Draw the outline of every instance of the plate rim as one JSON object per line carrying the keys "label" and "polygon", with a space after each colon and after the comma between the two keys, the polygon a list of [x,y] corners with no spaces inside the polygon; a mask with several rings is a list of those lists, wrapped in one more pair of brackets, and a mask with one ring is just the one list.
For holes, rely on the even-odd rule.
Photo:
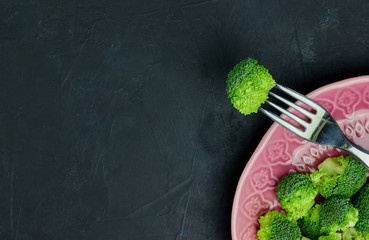
{"label": "plate rim", "polygon": [[[260,153],[260,149],[269,141],[266,141],[270,138],[277,127],[281,126],[275,122],[268,128],[258,145],[255,149],[253,153],[247,162],[239,178],[235,192],[233,201],[232,205],[231,220],[231,236],[232,240],[242,240],[237,238],[236,233],[236,209],[239,204],[238,203],[240,199],[239,195],[241,191],[243,183],[247,175],[255,161],[250,162],[251,159],[256,159],[257,155]],[[305,95],[313,99],[317,95],[322,91],[326,91],[330,88],[336,88],[343,87],[349,85],[355,84],[364,80],[369,81],[369,75],[363,75],[361,76],[353,77],[341,80],[331,83],[322,86]]]}

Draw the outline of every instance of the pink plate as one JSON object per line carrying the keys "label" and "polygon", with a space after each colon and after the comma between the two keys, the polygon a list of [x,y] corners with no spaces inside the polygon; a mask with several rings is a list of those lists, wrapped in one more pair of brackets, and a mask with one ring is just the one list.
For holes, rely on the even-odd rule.
{"label": "pink plate", "polygon": [[[329,156],[338,156],[344,152],[333,148],[310,143],[294,135],[274,122],[259,144],[257,148],[248,162],[240,178],[233,202],[232,219],[232,240],[257,240],[257,232],[259,225],[257,219],[270,210],[281,210],[280,205],[275,194],[274,189],[280,178],[286,175],[291,171],[308,172],[313,169],[323,160]],[[352,141],[369,150],[369,76],[363,76],[345,80],[324,86],[307,95],[309,97],[315,100],[333,115],[344,132]]]}

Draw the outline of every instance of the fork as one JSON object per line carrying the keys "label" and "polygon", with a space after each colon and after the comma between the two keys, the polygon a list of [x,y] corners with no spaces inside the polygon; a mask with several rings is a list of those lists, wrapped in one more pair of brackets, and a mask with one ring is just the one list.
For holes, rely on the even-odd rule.
{"label": "fork", "polygon": [[[274,121],[298,136],[308,141],[322,145],[331,146],[342,150],[348,153],[358,160],[369,169],[369,151],[366,150],[350,141],[343,133],[337,123],[328,111],[326,110],[319,104],[313,100],[291,89],[278,84],[275,87],[275,88],[303,103],[314,110],[314,112],[308,110],[303,107],[296,104],[272,92],[269,92],[270,95],[302,114],[304,117],[300,117],[287,109],[287,110],[277,104],[268,100],[265,102],[300,125],[300,127],[298,127],[272,112],[261,107],[258,109]],[[303,119],[306,118],[310,120]]]}

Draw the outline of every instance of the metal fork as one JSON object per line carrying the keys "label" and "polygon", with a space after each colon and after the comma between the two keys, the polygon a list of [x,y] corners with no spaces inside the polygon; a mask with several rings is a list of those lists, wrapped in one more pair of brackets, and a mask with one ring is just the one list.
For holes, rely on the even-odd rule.
{"label": "metal fork", "polygon": [[302,128],[296,126],[270,111],[260,107],[260,111],[285,128],[298,136],[308,141],[322,145],[331,146],[345,151],[357,159],[369,169],[369,151],[366,150],[350,141],[343,133],[335,120],[321,105],[305,96],[293,90],[278,84],[274,87],[310,107],[314,110],[314,113],[272,92],[269,92],[270,95],[294,109],[305,116],[307,118],[311,121],[307,121],[293,113],[274,103],[268,100],[265,102],[299,124]]}

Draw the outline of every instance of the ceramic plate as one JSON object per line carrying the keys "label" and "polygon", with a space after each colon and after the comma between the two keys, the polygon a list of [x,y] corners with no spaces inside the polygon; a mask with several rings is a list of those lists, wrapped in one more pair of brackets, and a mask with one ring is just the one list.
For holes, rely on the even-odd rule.
{"label": "ceramic plate", "polygon": [[[240,178],[235,195],[234,200],[232,214],[232,240],[257,240],[257,232],[259,225],[257,219],[270,210],[280,210],[281,208],[276,195],[274,189],[280,178],[286,175],[291,171],[308,172],[316,167],[319,163],[329,156],[337,156],[343,154],[343,152],[334,148],[319,145],[308,142],[294,135],[274,122],[259,144],[257,148],[248,162]],[[367,149],[369,149],[369,76],[363,76],[345,80],[324,86],[307,95],[309,97],[315,100],[331,113],[349,139]]]}

